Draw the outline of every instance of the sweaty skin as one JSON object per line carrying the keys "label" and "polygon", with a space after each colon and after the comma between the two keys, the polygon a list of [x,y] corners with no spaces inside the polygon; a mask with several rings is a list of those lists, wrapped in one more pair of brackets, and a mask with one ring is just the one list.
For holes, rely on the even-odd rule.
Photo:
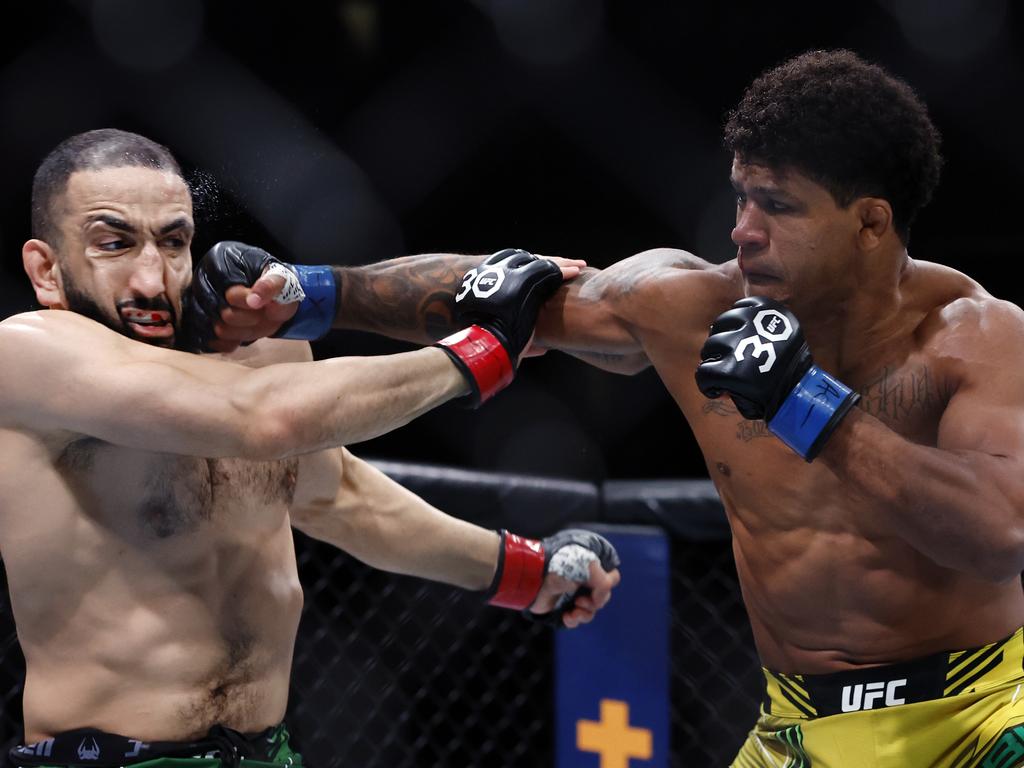
{"label": "sweaty skin", "polygon": [[[681,250],[656,248],[599,270],[588,269],[548,301],[537,324],[535,346],[562,350],[605,369],[632,373],[652,364],[693,429],[730,521],[737,570],[763,665],[781,672],[821,673],[901,661],[936,652],[977,646],[1000,640],[1024,622],[1020,574],[1024,564],[1024,367],[1015,351],[1024,348],[1024,313],[951,268],[912,259],[894,229],[892,209],[884,199],[864,197],[841,209],[825,188],[795,170],[769,168],[735,160],[731,177],[737,193],[736,260],[715,266]],[[693,375],[712,320],[744,295],[763,295],[785,302],[798,317],[817,364],[863,395],[858,408],[848,414],[814,463],[806,463],[756,421],[743,420],[727,396],[709,401],[697,389]],[[363,267],[340,269],[342,308],[334,327],[374,331],[422,342],[447,332],[449,302],[473,257],[435,254],[402,258]],[[234,287],[219,330],[225,338],[245,338],[261,317],[246,288]],[[268,296],[278,287],[256,284]]]}
{"label": "sweaty skin", "polygon": [[[494,533],[443,514],[340,447],[384,433],[469,389],[464,378],[439,348],[371,358],[313,361],[307,343],[265,339],[225,357],[187,354],[168,348],[190,275],[191,201],[180,176],[139,166],[74,172],[63,196],[60,254],[51,244],[30,239],[23,249],[26,270],[45,310],[14,315],[0,327],[0,459],[0,544],[19,640],[27,662],[24,702],[25,739],[28,744],[67,730],[90,727],[148,741],[193,739],[217,723],[248,733],[280,723],[285,713],[292,653],[302,604],[291,527],[341,548],[371,566],[482,591],[494,576],[500,538]],[[591,567],[593,593],[564,616],[569,627],[588,622],[608,599],[619,574]],[[549,573],[532,608],[544,613],[576,585]],[[90,316],[67,310],[68,286],[73,284]]]}

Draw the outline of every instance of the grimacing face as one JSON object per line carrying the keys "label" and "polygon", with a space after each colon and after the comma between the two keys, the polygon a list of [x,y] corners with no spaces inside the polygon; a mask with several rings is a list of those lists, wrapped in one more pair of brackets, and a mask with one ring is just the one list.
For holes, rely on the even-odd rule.
{"label": "grimacing face", "polygon": [[826,188],[797,171],[775,169],[734,158],[730,178],[736,194],[736,224],[732,232],[746,295],[760,295],[787,302],[792,299],[812,303],[840,298],[856,288],[857,235],[862,225],[854,206],[841,208]]}
{"label": "grimacing face", "polygon": [[191,244],[194,228],[191,197],[184,180],[175,173],[139,166],[129,166],[75,172],[69,178],[65,192],[55,203],[57,222],[61,236],[56,252],[63,308],[83,314],[130,338],[152,344],[170,347],[181,341],[182,297],[191,280]]}

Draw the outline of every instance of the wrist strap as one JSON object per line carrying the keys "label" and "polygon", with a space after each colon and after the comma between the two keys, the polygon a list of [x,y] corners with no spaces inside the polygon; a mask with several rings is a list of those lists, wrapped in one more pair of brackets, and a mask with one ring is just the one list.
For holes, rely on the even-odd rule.
{"label": "wrist strap", "polygon": [[860,398],[859,394],[813,364],[782,403],[775,415],[768,423],[768,429],[808,462],[818,454],[828,437],[848,411]]}
{"label": "wrist strap", "polygon": [[273,335],[277,338],[304,340],[316,340],[325,335],[332,327],[336,313],[337,289],[333,269],[327,266],[285,265],[294,271],[305,294],[295,315]]}
{"label": "wrist strap", "polygon": [[525,538],[502,529],[498,531],[501,538],[497,567],[494,578],[484,597],[490,605],[515,609],[525,609],[534,602],[543,582],[545,567],[545,554],[543,543],[537,540]]}
{"label": "wrist strap", "polygon": [[492,332],[482,326],[472,325],[437,342],[449,355],[467,378],[473,390],[472,394],[474,406],[481,404],[508,385],[514,378],[515,370],[506,349]]}

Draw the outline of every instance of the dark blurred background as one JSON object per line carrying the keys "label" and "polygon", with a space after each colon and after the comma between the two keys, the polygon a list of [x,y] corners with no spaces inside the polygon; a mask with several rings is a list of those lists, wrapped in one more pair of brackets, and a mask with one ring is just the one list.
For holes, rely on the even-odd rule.
{"label": "dark blurred background", "polygon": [[[946,166],[939,192],[912,232],[911,255],[963,268],[998,296],[1021,303],[1024,292],[1015,278],[1024,159],[1019,149],[1022,85],[1022,10],[1002,0],[896,0],[835,4],[641,2],[637,0],[448,0],[423,3],[359,0],[277,3],[183,0],[38,1],[7,8],[0,30],[0,146],[5,181],[0,187],[0,308],[4,316],[35,306],[20,264],[20,246],[29,234],[29,190],[34,167],[53,146],[75,132],[109,126],[138,131],[171,147],[188,170],[196,195],[199,231],[193,253],[198,256],[219,239],[244,239],[296,262],[358,264],[409,253],[440,251],[484,253],[508,246],[585,259],[599,267],[657,245],[684,248],[717,262],[731,258],[732,197],[719,135],[725,114],[756,74],[806,49],[848,47],[908,80],[927,103],[944,139]],[[629,379],[599,372],[554,353],[530,363],[514,387],[477,413],[447,405],[396,433],[356,448],[363,455],[589,479],[700,476],[707,474],[687,428],[653,371]],[[316,345],[317,355],[385,353],[408,347],[360,334],[337,334]]]}

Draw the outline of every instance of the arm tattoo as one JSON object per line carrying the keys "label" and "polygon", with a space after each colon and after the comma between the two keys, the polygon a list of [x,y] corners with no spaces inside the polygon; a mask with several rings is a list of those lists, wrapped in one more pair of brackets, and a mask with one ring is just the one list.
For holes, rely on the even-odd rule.
{"label": "arm tattoo", "polygon": [[440,255],[423,255],[396,259],[374,264],[342,270],[342,298],[338,326],[381,333],[415,341],[434,341],[455,330],[452,317],[452,302],[465,272],[480,262],[482,256]]}
{"label": "arm tattoo", "polygon": [[668,272],[675,268],[694,269],[701,260],[684,253],[668,261],[661,259],[633,263],[630,269],[617,269],[599,270],[588,267],[574,280],[569,285],[578,291],[581,298],[594,300],[599,299],[608,291],[613,295],[624,296],[630,294],[639,286],[649,281],[656,281],[665,277]]}
{"label": "arm tattoo", "polygon": [[871,381],[861,389],[862,398],[859,404],[861,408],[871,415],[889,422],[894,423],[910,418],[917,411],[929,411],[938,401],[940,396],[939,388],[931,371],[926,365],[906,371],[894,371],[888,367],[884,368],[875,380]]}
{"label": "arm tattoo", "polygon": [[[765,422],[760,420],[749,420],[741,418],[737,423],[736,438],[745,442],[749,442],[757,438],[768,437],[773,437]],[[726,417],[733,417],[740,414],[732,402],[724,398],[707,401],[702,407],[702,413],[707,414],[713,414]]]}

